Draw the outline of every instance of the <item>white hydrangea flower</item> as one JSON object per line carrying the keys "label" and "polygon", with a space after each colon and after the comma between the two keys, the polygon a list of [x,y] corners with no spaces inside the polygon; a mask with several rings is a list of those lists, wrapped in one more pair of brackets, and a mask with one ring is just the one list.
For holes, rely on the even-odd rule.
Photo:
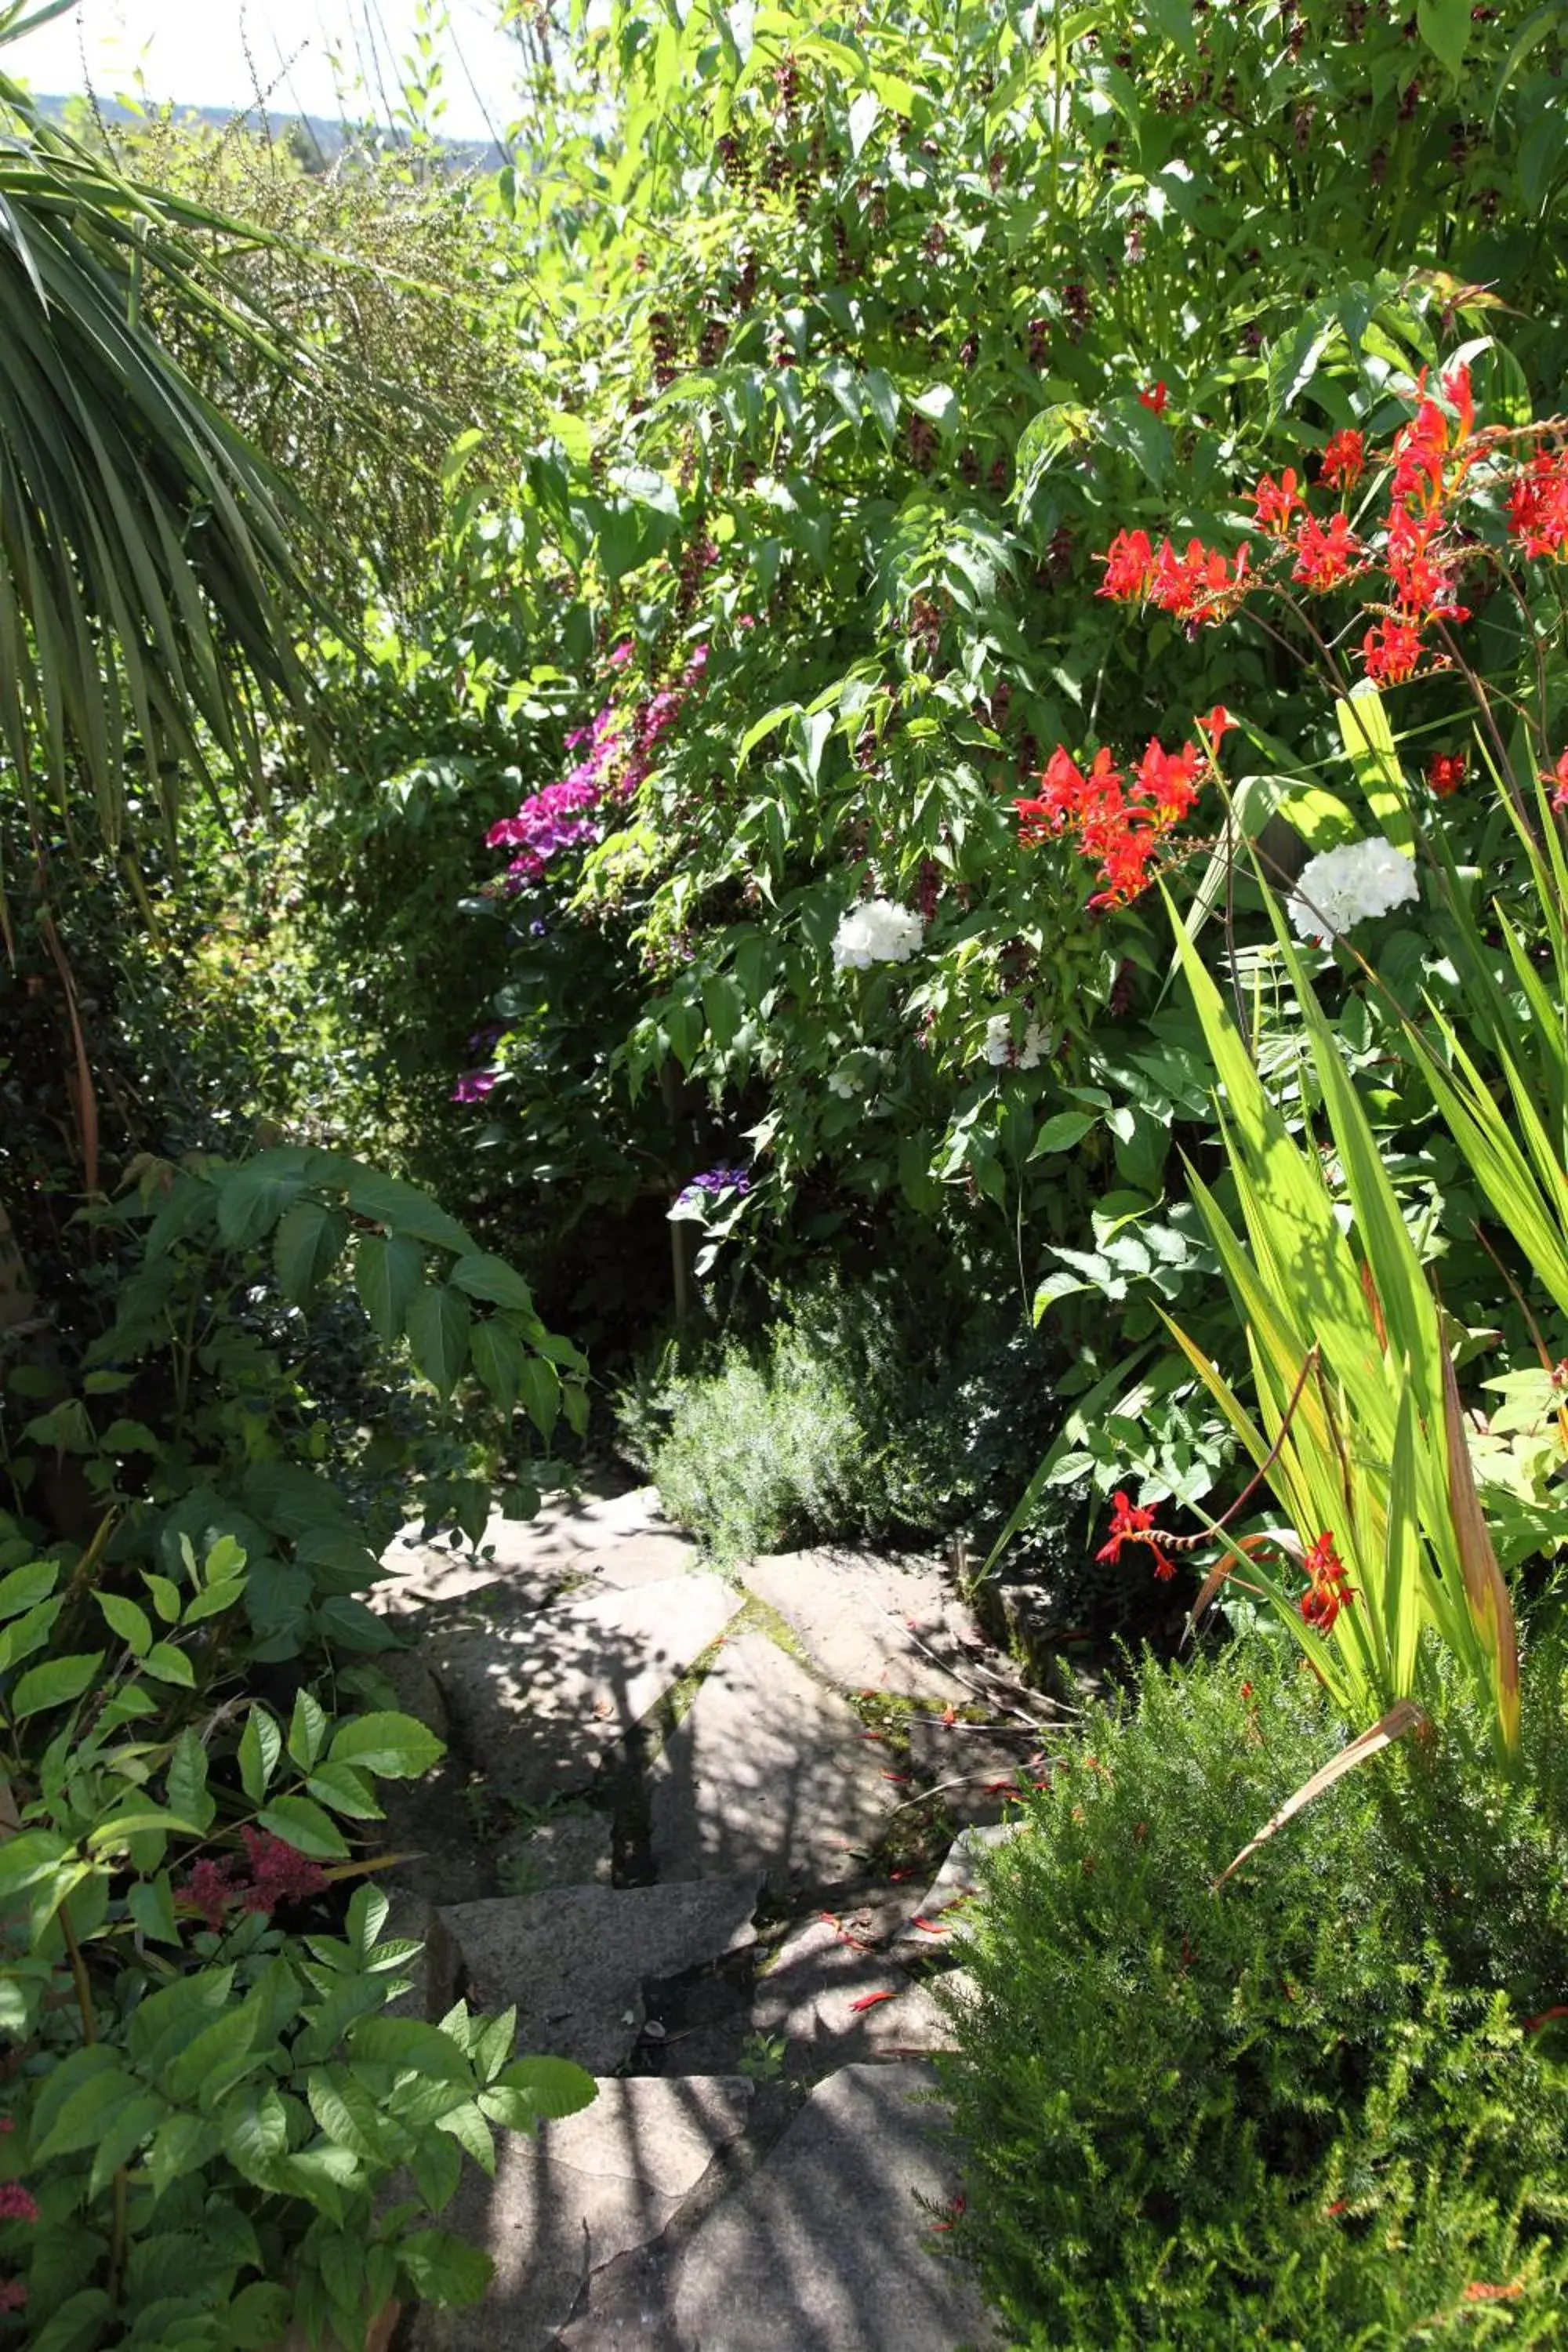
{"label": "white hydrangea flower", "polygon": [[1054,1032],[1031,1020],[1027,1024],[1024,1040],[1018,1051],[1016,1066],[1023,1071],[1034,1068],[1051,1052],[1054,1045]]}
{"label": "white hydrangea flower", "polygon": [[920,916],[882,898],[854,906],[842,919],[831,947],[835,970],[868,968],[876,961],[903,963],[911,958],[922,941],[924,926]]}
{"label": "white hydrangea flower", "polygon": [[1019,1070],[1034,1069],[1049,1054],[1054,1041],[1051,1031],[1032,1020],[1027,1023],[1024,1038],[1014,1057],[1010,1016],[1003,1014],[988,1018],[984,1053],[985,1060],[993,1066],[1001,1067],[1011,1062]]}
{"label": "white hydrangea flower", "polygon": [[1386,913],[1397,906],[1418,899],[1419,894],[1414,862],[1382,836],[1349,843],[1311,858],[1303,868],[1287,910],[1300,938],[1325,946],[1358,923]]}

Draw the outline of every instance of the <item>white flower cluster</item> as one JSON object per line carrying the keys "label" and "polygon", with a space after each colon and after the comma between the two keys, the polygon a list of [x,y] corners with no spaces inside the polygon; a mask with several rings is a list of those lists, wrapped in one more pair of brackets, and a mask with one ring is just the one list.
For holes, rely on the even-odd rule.
{"label": "white flower cluster", "polygon": [[874,962],[905,962],[910,959],[921,943],[924,927],[921,917],[882,898],[854,906],[841,919],[831,947],[835,970],[868,968]]}
{"label": "white flower cluster", "polygon": [[993,1066],[1000,1067],[1013,1061],[1013,1066],[1022,1071],[1035,1068],[1050,1051],[1053,1044],[1053,1033],[1032,1020],[1027,1024],[1024,1038],[1013,1060],[1012,1021],[1006,1013],[990,1017],[986,1025],[984,1058]]}
{"label": "white flower cluster", "polygon": [[880,1086],[893,1067],[892,1057],[887,1054],[861,1048],[851,1052],[827,1079],[828,1092],[843,1100],[858,1098],[870,1088]]}
{"label": "white flower cluster", "polygon": [[1355,841],[1312,857],[1303,868],[1287,910],[1300,937],[1325,946],[1354,925],[1384,914],[1401,904],[1419,899],[1415,863],[1383,837]]}

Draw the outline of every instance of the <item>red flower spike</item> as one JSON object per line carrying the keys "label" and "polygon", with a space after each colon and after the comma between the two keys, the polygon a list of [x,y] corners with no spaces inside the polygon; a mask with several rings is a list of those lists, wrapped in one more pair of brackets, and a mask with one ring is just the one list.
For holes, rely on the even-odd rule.
{"label": "red flower spike", "polygon": [[1414,675],[1423,651],[1418,631],[1404,620],[1389,619],[1372,627],[1363,639],[1362,654],[1368,677],[1380,686],[1404,684]]}
{"label": "red flower spike", "polygon": [[1213,751],[1217,751],[1225,734],[1237,727],[1239,722],[1234,719],[1223,704],[1215,704],[1208,712],[1198,717],[1194,722]]}
{"label": "red flower spike", "polygon": [[1139,404],[1157,415],[1163,415],[1167,404],[1167,385],[1163,380],[1159,380],[1152,390],[1148,388],[1142,389],[1139,394]]}
{"label": "red flower spike", "polygon": [[1526,555],[1533,558],[1560,556],[1568,545],[1568,453],[1537,450],[1528,467],[1515,478],[1509,495],[1509,530],[1521,543]]}
{"label": "red flower spike", "polygon": [[1294,468],[1285,468],[1277,483],[1268,474],[1261,477],[1254,490],[1247,494],[1254,508],[1259,528],[1275,536],[1283,537],[1288,531],[1293,513],[1306,504],[1298,488],[1298,478]]}
{"label": "red flower spike", "polygon": [[1320,478],[1327,485],[1350,491],[1360,478],[1365,465],[1363,438],[1360,431],[1345,427],[1331,436],[1320,460]]}
{"label": "red flower spike", "polygon": [[1095,559],[1106,563],[1106,576],[1097,594],[1115,601],[1138,602],[1145,595],[1154,556],[1148,535],[1141,530],[1129,534],[1124,530],[1117,534],[1105,556]]}
{"label": "red flower spike", "polygon": [[863,2012],[880,2003],[895,1999],[896,1995],[891,1990],[873,1992],[857,1999],[849,2004],[852,2012]]}
{"label": "red flower spike", "polygon": [[1430,762],[1425,777],[1430,790],[1438,797],[1446,797],[1458,791],[1466,780],[1468,761],[1465,753],[1437,753]]}
{"label": "red flower spike", "polygon": [[1345,515],[1336,511],[1325,527],[1310,516],[1303,517],[1297,528],[1293,542],[1297,559],[1291,576],[1317,593],[1328,592],[1349,576],[1363,551],[1362,543],[1351,530]]}
{"label": "red flower spike", "polygon": [[1554,785],[1551,804],[1554,811],[1568,811],[1568,750],[1558,757],[1551,775],[1543,777],[1542,781]]}

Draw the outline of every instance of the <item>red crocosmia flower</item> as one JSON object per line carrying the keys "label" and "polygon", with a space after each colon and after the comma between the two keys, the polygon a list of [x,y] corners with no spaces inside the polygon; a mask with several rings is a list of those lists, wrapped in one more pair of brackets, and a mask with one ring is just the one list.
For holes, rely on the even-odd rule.
{"label": "red crocosmia flower", "polygon": [[1515,479],[1509,496],[1509,529],[1521,542],[1527,557],[1560,556],[1568,543],[1568,453],[1538,450],[1526,469]]}
{"label": "red crocosmia flower", "polygon": [[1254,507],[1259,527],[1274,535],[1283,536],[1288,530],[1292,514],[1305,503],[1298,489],[1298,478],[1294,468],[1285,468],[1277,483],[1268,474],[1262,477],[1253,491],[1247,494]]}
{"label": "red crocosmia flower", "polygon": [[1210,746],[1216,751],[1225,734],[1237,727],[1239,723],[1223,704],[1215,704],[1208,712],[1198,717],[1195,723]]}
{"label": "red crocosmia flower", "polygon": [[1119,531],[1102,559],[1106,566],[1105,578],[1097,594],[1116,601],[1139,602],[1144,596],[1154,559],[1149,535],[1141,530],[1131,532]]}
{"label": "red crocosmia flower", "polygon": [[1148,388],[1142,389],[1139,394],[1140,404],[1152,411],[1157,415],[1163,415],[1167,404],[1167,385],[1163,380],[1159,380],[1152,390]]}
{"label": "red crocosmia flower", "polygon": [[1438,753],[1432,759],[1426,772],[1426,783],[1436,796],[1448,796],[1459,789],[1465,782],[1468,765],[1467,754],[1459,753]]}
{"label": "red crocosmia flower", "polygon": [[[1391,493],[1394,505],[1430,509],[1441,501],[1445,485],[1445,463],[1449,443],[1448,422],[1436,400],[1422,397],[1415,418],[1398,431],[1393,446],[1394,467]],[[1426,373],[1423,369],[1420,385],[1424,387]]]}
{"label": "red crocosmia flower", "polygon": [[1297,529],[1293,543],[1297,557],[1291,576],[1316,592],[1327,592],[1347,578],[1363,552],[1362,544],[1350,527],[1345,514],[1336,511],[1325,527],[1310,515],[1303,518]]}
{"label": "red crocosmia flower", "polygon": [[1568,810],[1568,750],[1559,756],[1551,774],[1542,779],[1554,786],[1551,804],[1553,809],[1559,811]]}
{"label": "red crocosmia flower", "polygon": [[1458,605],[1451,570],[1441,551],[1436,557],[1430,551],[1437,524],[1431,519],[1420,520],[1405,509],[1395,509],[1390,520],[1384,561],[1394,592],[1394,600],[1404,614],[1416,620],[1432,617],[1459,620],[1468,617],[1468,610]]}
{"label": "red crocosmia flower", "polygon": [[1354,1600],[1354,1591],[1347,1582],[1348,1572],[1335,1549],[1331,1532],[1322,1532],[1307,1552],[1303,1564],[1310,1584],[1298,1605],[1304,1622],[1325,1634],[1331,1631],[1342,1608]]}
{"label": "red crocosmia flower", "polygon": [[1189,740],[1179,753],[1166,753],[1157,740],[1152,739],[1136,772],[1136,783],[1144,796],[1167,822],[1176,822],[1187,814],[1196,801],[1206,761]]}
{"label": "red crocosmia flower", "polygon": [[1119,1489],[1113,1496],[1113,1512],[1108,1540],[1096,1555],[1097,1560],[1119,1563],[1121,1547],[1131,1540],[1147,1545],[1154,1552],[1154,1573],[1160,1580],[1168,1580],[1175,1575],[1176,1561],[1162,1545],[1152,1507],[1133,1505],[1126,1492]]}
{"label": "red crocosmia flower", "polygon": [[1443,395],[1457,413],[1458,423],[1457,442],[1461,444],[1470,438],[1474,428],[1474,403],[1468,364],[1462,362],[1446,373],[1440,380]]}
{"label": "red crocosmia flower", "polygon": [[1423,650],[1418,631],[1401,619],[1388,619],[1367,631],[1363,642],[1362,654],[1369,678],[1380,685],[1396,685],[1407,681],[1415,672]]}
{"label": "red crocosmia flower", "polygon": [[1346,427],[1331,435],[1320,460],[1320,476],[1324,484],[1348,490],[1353,488],[1364,469],[1365,462],[1363,436],[1357,430]]}

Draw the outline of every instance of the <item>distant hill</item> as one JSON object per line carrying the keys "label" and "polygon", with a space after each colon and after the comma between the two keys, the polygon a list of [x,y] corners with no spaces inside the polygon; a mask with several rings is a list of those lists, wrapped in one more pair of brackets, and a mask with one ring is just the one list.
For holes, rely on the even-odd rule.
{"label": "distant hill", "polygon": [[[385,146],[396,137],[378,125],[336,121],[314,115],[216,107],[175,103],[170,109],[176,121],[188,121],[221,132],[239,116],[258,132],[264,124],[273,140],[292,145],[307,165],[325,170],[347,154],[374,142]],[[439,143],[448,168],[455,172],[499,170],[509,159],[500,146],[490,142],[442,140]],[[36,93],[33,100],[45,117],[65,125],[78,120],[89,101],[83,98]],[[145,118],[143,110],[118,100],[98,97],[97,112],[107,126],[132,128]]]}

